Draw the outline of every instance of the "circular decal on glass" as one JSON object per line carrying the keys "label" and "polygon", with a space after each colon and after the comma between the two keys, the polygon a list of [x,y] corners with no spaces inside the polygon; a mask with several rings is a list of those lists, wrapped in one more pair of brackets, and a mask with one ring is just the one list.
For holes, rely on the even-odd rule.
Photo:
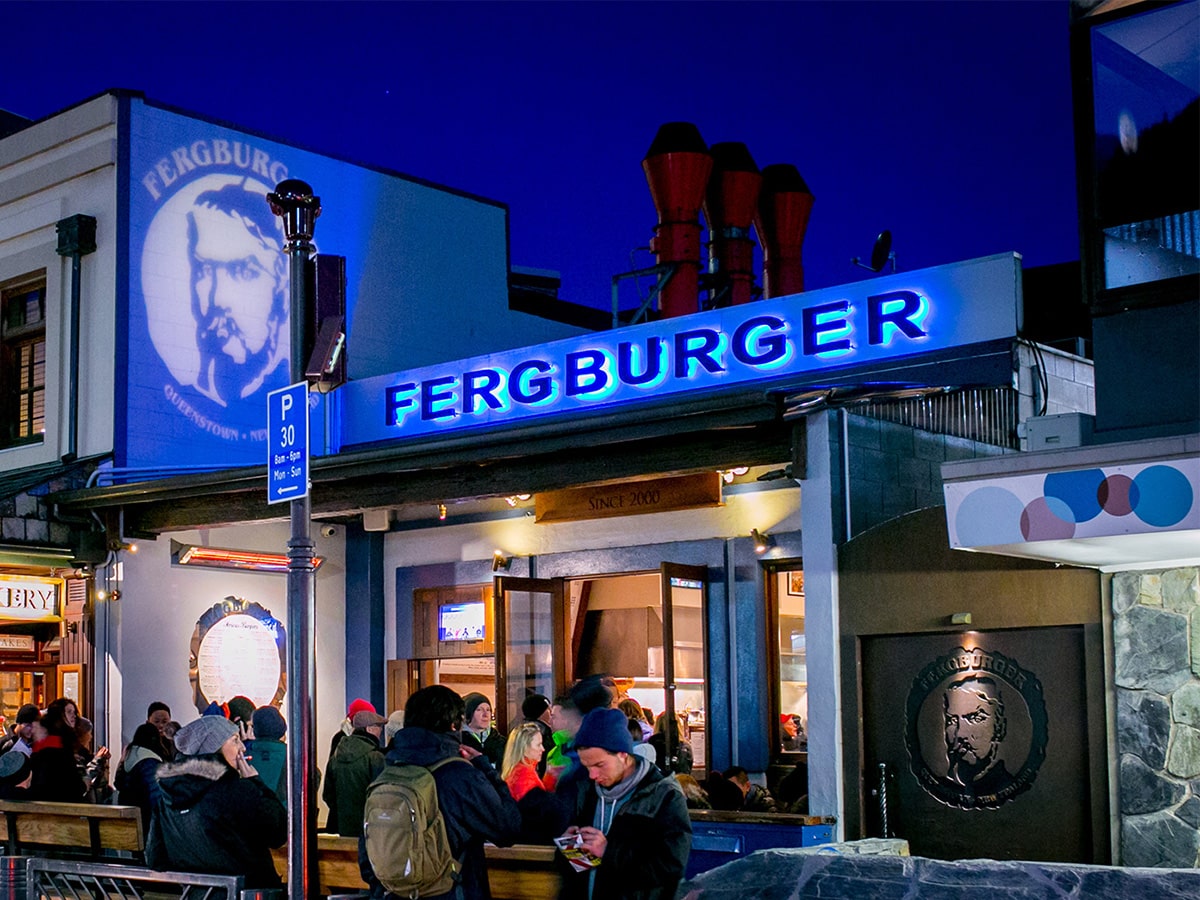
{"label": "circular decal on glass", "polygon": [[926,665],[914,680],[906,703],[906,740],[911,770],[924,790],[942,803],[961,809],[995,809],[1014,799],[1032,785],[1045,758],[1047,739],[1047,719],[1042,685],[1035,675],[999,652],[960,647]]}
{"label": "circular decal on glass", "polygon": [[246,696],[257,706],[278,705],[287,691],[284,664],[286,651],[285,630],[282,624],[260,605],[234,597],[227,597],[224,601],[215,605],[200,618],[192,638],[189,665],[189,674],[197,709],[202,712],[213,702],[221,704],[236,696]]}

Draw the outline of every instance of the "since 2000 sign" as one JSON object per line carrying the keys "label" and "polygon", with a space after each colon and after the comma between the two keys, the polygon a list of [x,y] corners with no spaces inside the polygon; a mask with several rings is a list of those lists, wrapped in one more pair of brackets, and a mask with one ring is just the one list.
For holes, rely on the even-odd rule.
{"label": "since 2000 sign", "polygon": [[309,483],[309,428],[308,385],[305,381],[270,392],[267,399],[268,504],[300,499],[308,495]]}

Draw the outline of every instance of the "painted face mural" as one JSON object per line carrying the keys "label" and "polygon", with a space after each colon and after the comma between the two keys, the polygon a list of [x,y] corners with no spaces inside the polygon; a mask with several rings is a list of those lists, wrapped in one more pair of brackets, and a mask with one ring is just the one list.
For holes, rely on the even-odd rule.
{"label": "painted face mural", "polygon": [[[150,337],[156,352],[180,386],[191,388],[222,407],[232,407],[258,394],[265,382],[287,359],[288,279],[281,227],[264,200],[269,188],[251,177],[231,175],[207,175],[184,187],[166,202],[147,233],[142,268]],[[178,276],[185,265],[189,277],[185,292]]]}

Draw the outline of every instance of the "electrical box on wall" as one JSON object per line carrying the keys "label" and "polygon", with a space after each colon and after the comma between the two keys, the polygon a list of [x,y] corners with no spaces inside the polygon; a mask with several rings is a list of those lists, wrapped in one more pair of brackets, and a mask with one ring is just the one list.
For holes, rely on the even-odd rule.
{"label": "electrical box on wall", "polygon": [[1083,446],[1090,443],[1094,428],[1094,416],[1082,413],[1065,413],[1054,415],[1033,417],[1027,420],[1026,427],[1029,451],[1047,450]]}

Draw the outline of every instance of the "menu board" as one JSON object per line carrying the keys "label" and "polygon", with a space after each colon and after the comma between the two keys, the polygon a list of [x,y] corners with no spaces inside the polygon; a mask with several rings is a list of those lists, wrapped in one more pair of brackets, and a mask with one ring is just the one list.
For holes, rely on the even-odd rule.
{"label": "menu board", "polygon": [[191,643],[189,666],[195,704],[201,713],[212,701],[221,704],[236,696],[246,696],[257,706],[279,704],[286,690],[285,663],[285,635],[283,625],[262,606],[237,597],[227,597],[223,602],[216,604],[199,619]]}

